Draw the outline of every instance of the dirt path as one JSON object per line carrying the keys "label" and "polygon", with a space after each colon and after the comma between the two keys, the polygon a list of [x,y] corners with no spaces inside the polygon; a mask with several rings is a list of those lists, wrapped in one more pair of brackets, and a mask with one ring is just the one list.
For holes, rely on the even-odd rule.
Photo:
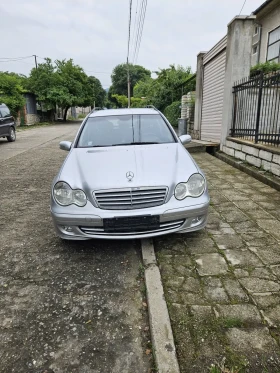
{"label": "dirt path", "polygon": [[143,331],[147,325],[146,313],[142,310],[141,288],[143,283],[138,279],[140,263],[140,247],[136,241],[122,242],[93,241],[78,243],[64,243],[55,236],[49,212],[49,196],[51,182],[67,153],[58,149],[58,142],[63,139],[72,140],[78,126],[60,125],[51,128],[33,129],[18,133],[17,142],[10,144],[0,140],[0,229],[1,233],[0,252],[0,372],[42,372],[46,369],[52,369],[55,373],[140,372],[148,372],[150,364],[149,359],[143,352],[146,348],[147,338]]}

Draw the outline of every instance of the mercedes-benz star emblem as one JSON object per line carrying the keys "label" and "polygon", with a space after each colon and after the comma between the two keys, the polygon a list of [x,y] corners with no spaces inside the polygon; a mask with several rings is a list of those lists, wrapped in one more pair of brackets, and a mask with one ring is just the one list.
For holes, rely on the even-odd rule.
{"label": "mercedes-benz star emblem", "polygon": [[131,182],[134,176],[134,173],[130,171],[129,170],[126,174],[126,176],[129,182]]}

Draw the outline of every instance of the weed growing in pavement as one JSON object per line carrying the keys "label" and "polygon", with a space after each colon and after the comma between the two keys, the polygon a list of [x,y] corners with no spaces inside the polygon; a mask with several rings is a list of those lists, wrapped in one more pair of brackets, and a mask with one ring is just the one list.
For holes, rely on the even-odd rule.
{"label": "weed growing in pavement", "polygon": [[144,265],[140,264],[139,265],[138,273],[137,278],[137,280],[144,280],[144,275],[145,269]]}
{"label": "weed growing in pavement", "polygon": [[226,328],[230,328],[239,327],[239,328],[243,326],[243,324],[241,320],[237,318],[225,318],[221,320],[222,324],[223,327]]}
{"label": "weed growing in pavement", "polygon": [[230,349],[227,349],[227,356],[222,359],[221,363],[211,364],[211,366],[209,369],[209,373],[246,373],[249,363],[247,359],[242,356],[237,355],[233,353]]}

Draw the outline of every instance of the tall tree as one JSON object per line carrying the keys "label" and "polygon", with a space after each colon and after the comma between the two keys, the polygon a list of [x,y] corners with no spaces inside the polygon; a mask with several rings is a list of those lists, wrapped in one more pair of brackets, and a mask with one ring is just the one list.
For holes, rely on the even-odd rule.
{"label": "tall tree", "polygon": [[94,95],[95,106],[103,107],[105,102],[106,96],[106,92],[103,88],[100,81],[96,77],[92,76],[89,76],[88,78],[89,82],[92,86],[93,87]]}
{"label": "tall tree", "polygon": [[[112,82],[111,90],[111,94],[127,95],[127,64],[123,63],[118,65],[114,68],[111,76]],[[129,69],[131,89],[131,96],[133,96],[133,89],[137,82],[151,76],[151,72],[142,66],[138,65],[129,64]]]}
{"label": "tall tree", "polygon": [[38,100],[43,102],[48,108],[53,108],[57,105],[64,109],[64,120],[66,120],[68,109],[72,106],[92,106],[96,98],[101,100],[104,94],[99,80],[94,77],[88,77],[84,71],[80,66],[74,64],[72,59],[66,60],[57,60],[53,64],[51,60],[47,58],[44,63],[38,65],[38,69],[32,68],[28,82],[28,88],[38,96]]}
{"label": "tall tree", "polygon": [[167,69],[159,69],[159,71],[155,72],[157,76],[156,79],[146,79],[141,81],[137,83],[134,89],[134,96],[139,98],[141,97],[145,97],[148,103],[155,105],[158,109],[162,111],[173,102],[181,99],[182,91],[181,85],[185,83],[185,87],[184,88],[186,92],[191,91],[195,89],[195,79],[188,81],[193,75],[190,67],[185,68],[181,66],[170,65]]}

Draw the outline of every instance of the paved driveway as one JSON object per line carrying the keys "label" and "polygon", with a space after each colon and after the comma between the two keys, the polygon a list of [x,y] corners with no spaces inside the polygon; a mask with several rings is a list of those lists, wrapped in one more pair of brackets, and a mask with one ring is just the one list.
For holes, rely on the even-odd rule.
{"label": "paved driveway", "polygon": [[211,199],[211,205],[208,224],[205,230],[187,235],[175,235],[156,239],[155,243],[164,283],[165,294],[167,299],[182,373],[204,373],[209,371],[213,373],[236,372],[265,373],[280,372],[280,193],[236,169],[205,153],[200,153],[193,156],[205,172],[208,180]]}
{"label": "paved driveway", "polygon": [[143,283],[139,278],[140,254],[139,243],[135,241],[119,242],[106,242],[94,240],[80,243],[64,243],[55,236],[49,212],[49,196],[51,182],[67,153],[58,149],[58,142],[63,139],[72,140],[79,126],[68,124],[23,131],[18,133],[18,138],[15,144],[0,140],[0,233],[0,372],[41,372],[51,368],[55,373],[140,372],[148,372],[150,364],[149,357],[144,354],[148,338],[146,314],[142,307],[142,297]]}

